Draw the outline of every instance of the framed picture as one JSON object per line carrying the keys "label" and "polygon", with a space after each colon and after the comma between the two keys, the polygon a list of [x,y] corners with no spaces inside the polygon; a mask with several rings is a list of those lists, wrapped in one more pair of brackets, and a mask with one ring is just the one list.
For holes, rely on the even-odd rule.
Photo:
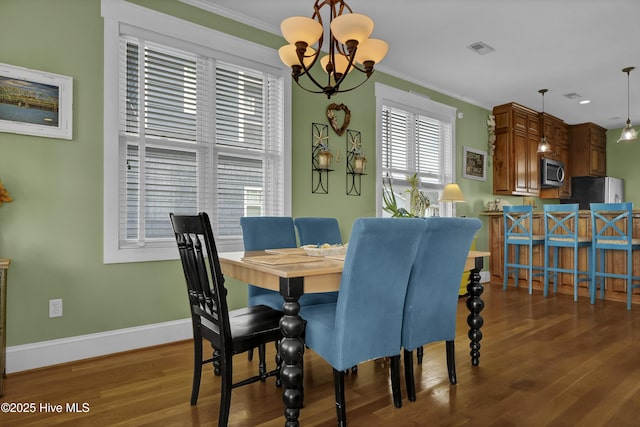
{"label": "framed picture", "polygon": [[464,147],[463,164],[463,177],[465,178],[483,181],[486,181],[486,166],[487,152],[467,147]]}
{"label": "framed picture", "polygon": [[73,96],[72,91],[73,79],[69,77],[0,63],[0,132],[7,132],[55,138],[72,139],[72,104]]}

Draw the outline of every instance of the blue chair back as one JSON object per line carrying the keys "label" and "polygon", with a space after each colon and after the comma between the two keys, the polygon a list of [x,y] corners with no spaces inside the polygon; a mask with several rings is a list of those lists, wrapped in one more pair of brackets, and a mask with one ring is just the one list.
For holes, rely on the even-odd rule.
{"label": "blue chair back", "polygon": [[562,246],[573,246],[577,244],[579,227],[578,226],[578,220],[579,204],[546,204],[543,206],[544,216],[544,228],[547,240],[552,242],[557,245]]}
{"label": "blue chair back", "polygon": [[402,314],[409,276],[426,223],[421,219],[379,218],[359,218],[354,223],[345,259],[339,295],[335,309],[335,327],[332,332],[322,337],[322,341],[329,340],[330,345],[317,344],[317,336],[310,337],[311,327],[307,328],[307,340],[310,346],[324,358],[337,370],[345,370],[363,361],[400,354],[401,342]]}
{"label": "blue chair back", "polygon": [[425,219],[427,227],[421,241],[411,273],[404,305],[402,328],[402,346],[407,350],[412,350],[431,342],[455,339],[458,296],[461,278],[472,241],[482,224],[479,219],[434,217]]}
{"label": "blue chair back", "polygon": [[521,240],[532,239],[532,206],[504,206],[503,208],[504,228],[505,240]]}
{"label": "blue chair back", "polygon": [[244,248],[245,251],[250,251],[281,248],[295,248],[297,245],[293,218],[289,217],[276,217],[262,216],[260,217],[240,217],[240,223],[242,228]]}
{"label": "blue chair back", "polygon": [[[283,248],[293,248],[297,246],[294,222],[291,217],[241,217],[240,221],[243,233],[244,250],[248,251]],[[248,305],[253,306],[262,304],[275,309],[282,309],[284,300],[280,293],[255,286],[248,285]],[[301,296],[299,302],[301,306],[334,302],[337,300],[338,292],[326,292],[322,293],[308,293]]]}
{"label": "blue chair back", "polygon": [[337,218],[315,217],[301,217],[295,219],[294,223],[298,233],[300,245],[319,244],[329,243],[330,244],[342,244],[342,239]]}
{"label": "blue chair back", "polygon": [[[245,251],[251,251],[282,248],[294,248],[297,246],[294,223],[292,217],[273,217],[263,216],[261,217],[240,217],[240,223],[242,228],[244,248]],[[253,306],[263,304],[275,309],[281,309],[284,301],[278,292],[273,291],[254,286],[249,284],[248,289],[248,305]]]}
{"label": "blue chair back", "polygon": [[631,202],[624,202],[622,203],[591,203],[590,207],[592,215],[592,239],[593,245],[599,249],[608,249],[627,250],[631,251],[633,242],[632,237],[632,211],[633,207]]}

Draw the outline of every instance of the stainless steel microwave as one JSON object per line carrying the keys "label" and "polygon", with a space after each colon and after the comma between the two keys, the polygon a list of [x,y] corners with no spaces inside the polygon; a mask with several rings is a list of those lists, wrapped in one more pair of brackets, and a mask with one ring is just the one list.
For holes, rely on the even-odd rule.
{"label": "stainless steel microwave", "polygon": [[547,159],[543,158],[541,161],[540,173],[541,175],[541,188],[561,187],[563,184],[565,179],[565,175],[564,164],[560,161],[551,159]]}

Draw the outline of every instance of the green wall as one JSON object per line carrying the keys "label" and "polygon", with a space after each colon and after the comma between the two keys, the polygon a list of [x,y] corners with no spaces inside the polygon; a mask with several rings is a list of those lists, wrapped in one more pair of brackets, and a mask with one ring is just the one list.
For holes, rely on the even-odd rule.
{"label": "green wall", "polygon": [[[0,133],[0,177],[15,200],[0,207],[0,257],[13,259],[9,272],[7,342],[10,346],[180,319],[188,317],[181,267],[177,261],[104,265],[102,261],[103,233],[103,26],[99,0],[1,0],[0,9],[0,62],[74,77],[73,141]],[[343,236],[347,241],[353,220],[359,216],[375,216],[375,112],[374,81],[427,94],[434,100],[456,107],[465,117],[457,121],[457,179],[468,201],[458,205],[458,215],[477,216],[486,201],[492,198],[492,176],[490,164],[486,183],[461,178],[460,158],[464,146],[487,150],[486,110],[378,72],[358,91],[328,99],[293,88],[293,144],[293,216],[336,216],[341,224]],[[312,122],[326,123],[326,106],[332,102],[347,104],[352,113],[351,128],[362,132],[363,148],[368,158],[368,174],[362,179],[362,196],[345,195],[345,170],[344,161],[331,173],[329,195],[312,194],[310,165],[311,127]],[[139,0],[134,2],[184,19],[276,48],[285,42],[280,37],[249,28],[173,0]],[[246,287],[229,280],[231,306],[241,306],[246,300]],[[48,319],[48,299],[63,298],[64,317]],[[330,146],[344,149],[345,139],[331,132]],[[486,221],[478,241],[478,249],[486,248]]]}

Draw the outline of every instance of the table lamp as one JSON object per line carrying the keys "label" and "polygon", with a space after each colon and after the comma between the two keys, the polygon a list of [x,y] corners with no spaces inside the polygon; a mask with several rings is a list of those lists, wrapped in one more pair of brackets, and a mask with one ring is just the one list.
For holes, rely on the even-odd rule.
{"label": "table lamp", "polygon": [[461,202],[465,201],[463,194],[457,183],[451,183],[446,185],[443,191],[439,200],[441,202],[451,202],[453,207],[453,203],[457,202]]}

